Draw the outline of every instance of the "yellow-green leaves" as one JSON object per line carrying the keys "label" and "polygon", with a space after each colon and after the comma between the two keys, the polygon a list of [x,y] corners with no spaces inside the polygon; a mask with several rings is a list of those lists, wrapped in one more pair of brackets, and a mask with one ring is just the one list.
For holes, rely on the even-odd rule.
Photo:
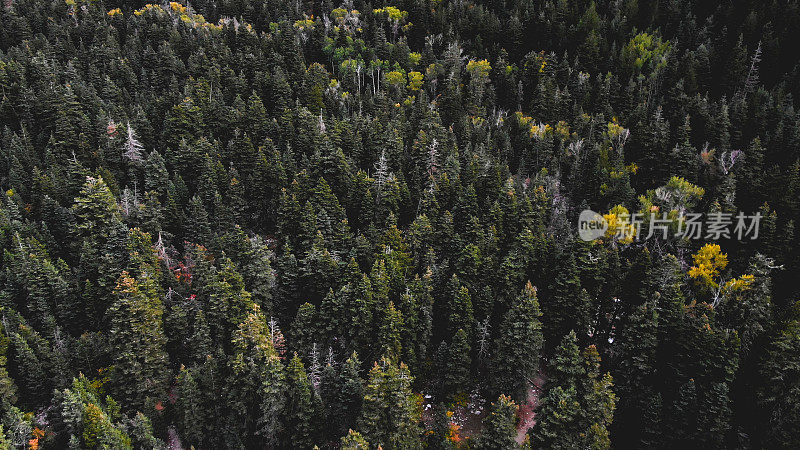
{"label": "yellow-green leaves", "polygon": [[467,65],[467,71],[473,76],[488,77],[491,67],[490,63],[486,59],[482,60],[470,60]]}
{"label": "yellow-green leaves", "polygon": [[630,222],[630,214],[627,208],[621,205],[615,205],[609,212],[603,216],[608,224],[605,236],[608,238],[619,237],[619,242],[626,244],[632,243],[635,232],[633,226]]}
{"label": "yellow-green leaves", "polygon": [[386,78],[385,80],[388,85],[393,86],[399,86],[405,83],[405,74],[401,71],[391,71],[386,74]]}
{"label": "yellow-green leaves", "polygon": [[716,307],[733,293],[749,290],[756,277],[748,273],[725,282],[721,272],[728,266],[728,259],[726,254],[721,252],[719,244],[705,244],[693,257],[694,264],[690,268],[688,274],[703,291],[712,293],[711,306]]}
{"label": "yellow-green leaves", "polygon": [[703,188],[692,184],[681,177],[672,176],[665,187],[670,189],[683,198],[697,200],[701,199],[705,192]]}
{"label": "yellow-green leaves", "polygon": [[719,286],[718,281],[721,270],[725,269],[728,263],[728,259],[726,254],[721,252],[721,247],[717,244],[705,244],[693,257],[694,264],[689,270],[689,276],[703,287],[715,289]]}
{"label": "yellow-green leaves", "polygon": [[373,13],[377,15],[386,15],[388,21],[393,22],[400,22],[405,20],[408,16],[408,12],[400,9],[394,6],[388,6],[384,8],[374,9]]}
{"label": "yellow-green leaves", "polygon": [[418,91],[422,87],[423,83],[423,79],[424,77],[422,73],[414,71],[408,73],[409,85],[409,89],[413,91]]}
{"label": "yellow-green leaves", "polygon": [[297,29],[302,32],[309,30],[311,30],[315,27],[315,23],[311,18],[305,17],[304,19],[298,20],[294,22],[293,26]]}
{"label": "yellow-green leaves", "polygon": [[749,274],[745,274],[739,277],[729,280],[724,286],[724,290],[731,292],[747,290],[750,286],[754,280],[754,276]]}
{"label": "yellow-green leaves", "polygon": [[639,33],[630,40],[623,48],[621,54],[621,58],[623,65],[637,73],[657,69],[663,67],[666,63],[666,57],[670,49],[670,41],[662,41],[660,37],[644,33]]}
{"label": "yellow-green leaves", "polygon": [[646,194],[639,197],[640,205],[641,203],[640,211],[645,219],[649,218],[650,213],[657,212],[668,215],[672,219],[677,221],[681,213],[691,210],[704,195],[706,191],[702,188],[693,184],[681,177],[673,176],[665,185],[653,190],[648,190]]}

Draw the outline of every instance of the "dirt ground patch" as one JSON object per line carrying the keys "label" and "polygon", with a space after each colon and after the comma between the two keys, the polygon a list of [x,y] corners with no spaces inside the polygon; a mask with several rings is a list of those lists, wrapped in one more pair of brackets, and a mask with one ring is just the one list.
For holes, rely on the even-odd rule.
{"label": "dirt ground patch", "polygon": [[535,418],[536,414],[535,411],[539,404],[539,398],[542,392],[542,387],[544,383],[544,379],[541,373],[533,380],[533,384],[529,387],[526,400],[520,406],[518,414],[518,421],[516,442],[521,445],[526,437],[528,430],[534,426],[536,422]]}

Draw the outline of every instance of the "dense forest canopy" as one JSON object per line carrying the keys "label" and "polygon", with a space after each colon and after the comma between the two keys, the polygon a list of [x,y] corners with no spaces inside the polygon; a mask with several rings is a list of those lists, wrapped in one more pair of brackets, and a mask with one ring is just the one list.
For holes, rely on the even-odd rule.
{"label": "dense forest canopy", "polygon": [[[625,0],[445,0],[347,1],[207,0],[147,4],[109,0],[2,0],[0,9],[0,448],[433,448],[800,448],[800,283],[800,116],[792,102],[800,93],[800,1]],[[680,234],[687,215],[730,219],[729,233]],[[590,209],[605,226],[594,240],[579,238],[579,214]],[[638,216],[658,233],[628,237],[629,218]],[[761,219],[742,236],[739,214]]]}

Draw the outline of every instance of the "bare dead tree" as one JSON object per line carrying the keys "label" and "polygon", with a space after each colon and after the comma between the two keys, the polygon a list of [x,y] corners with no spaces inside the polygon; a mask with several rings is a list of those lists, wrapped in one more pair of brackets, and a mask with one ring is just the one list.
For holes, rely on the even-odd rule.
{"label": "bare dead tree", "polygon": [[122,194],[120,197],[119,207],[124,216],[128,216],[131,212],[131,208],[135,206],[135,200],[129,188],[126,186],[123,190]]}
{"label": "bare dead tree", "polygon": [[385,153],[385,149],[381,151],[381,155],[375,165],[375,173],[376,195],[376,203],[380,203],[381,198],[383,191],[383,187],[389,175],[388,166],[388,162]]}
{"label": "bare dead tree", "polygon": [[158,239],[154,246],[157,252],[158,256],[163,262],[167,269],[171,269],[173,266],[173,261],[167,252],[167,250],[163,241],[162,233],[160,230],[158,234]]}
{"label": "bare dead tree", "polygon": [[134,130],[128,122],[127,127],[127,138],[125,143],[123,156],[134,163],[139,163],[143,161],[143,155],[144,147],[138,140]]}
{"label": "bare dead tree", "polygon": [[273,347],[282,358],[286,350],[285,347],[285,339],[282,333],[279,328],[276,320],[271,316],[268,323],[269,329],[269,338],[271,343]]}
{"label": "bare dead tree", "polygon": [[481,322],[477,324],[478,332],[478,352],[477,356],[480,361],[484,361],[488,358],[489,354],[489,346],[490,328],[489,319],[487,318]]}
{"label": "bare dead tree", "polygon": [[319,359],[319,353],[317,349],[317,344],[313,343],[311,352],[309,356],[310,358],[310,363],[308,371],[308,376],[311,383],[316,393],[318,393],[321,379],[321,365]]}
{"label": "bare dead tree", "polygon": [[324,134],[326,131],[326,126],[323,118],[322,113],[320,113],[318,119],[318,129],[320,133],[320,134]]}
{"label": "bare dead tree", "polygon": [[759,65],[761,60],[762,46],[761,41],[759,41],[758,45],[751,59],[751,63],[748,72],[747,76],[742,87],[738,89],[734,96],[734,102],[745,101],[747,96],[750,92],[754,91],[759,82]]}
{"label": "bare dead tree", "polygon": [[720,159],[720,166],[723,172],[723,173],[727,175],[736,163],[739,160],[743,153],[741,150],[735,150],[731,151],[726,151],[721,154]]}
{"label": "bare dead tree", "polygon": [[435,138],[433,138],[430,143],[428,149],[428,172],[429,176],[433,176],[438,170],[438,140]]}

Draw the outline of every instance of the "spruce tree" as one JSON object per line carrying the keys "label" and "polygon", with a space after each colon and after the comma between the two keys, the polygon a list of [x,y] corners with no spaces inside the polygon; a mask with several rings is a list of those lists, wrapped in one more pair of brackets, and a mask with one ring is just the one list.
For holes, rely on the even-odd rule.
{"label": "spruce tree", "polygon": [[108,309],[111,323],[110,342],[114,351],[114,361],[113,381],[116,388],[117,398],[133,407],[139,408],[150,407],[166,393],[168,372],[168,356],[166,352],[166,339],[162,323],[163,306],[156,283],[155,274],[144,268],[138,280],[131,277],[127,271],[123,271],[114,291],[115,303]]}
{"label": "spruce tree", "polygon": [[400,357],[402,353],[402,343],[400,334],[403,326],[403,317],[401,312],[396,309],[393,302],[389,302],[384,313],[380,326],[378,339],[380,351],[389,358],[396,359]]}
{"label": "spruce tree", "polygon": [[581,287],[581,283],[578,277],[575,259],[571,251],[565,250],[566,254],[561,257],[555,271],[555,277],[548,298],[542,300],[542,315],[547,318],[543,324],[545,341],[552,345],[572,330],[582,336],[587,330],[588,323],[589,303],[588,294]]}
{"label": "spruce tree", "polygon": [[619,401],[614,420],[614,430],[620,430],[617,442],[625,442],[629,445],[644,445],[645,435],[649,426],[647,422],[649,418],[644,412],[652,405],[656,398],[657,342],[658,313],[653,303],[646,303],[635,310],[619,339],[620,358],[615,375],[617,390],[619,394]]}
{"label": "spruce tree", "polygon": [[358,358],[358,355],[354,352],[343,364],[341,370],[341,383],[340,402],[343,412],[341,419],[342,423],[349,427],[355,427],[362,408],[364,386],[359,374],[361,363]]}
{"label": "spruce tree", "polygon": [[586,371],[586,377],[583,381],[583,385],[581,389],[583,397],[582,402],[582,414],[583,418],[581,428],[590,430],[586,434],[586,445],[592,448],[610,448],[611,443],[609,434],[609,428],[612,422],[617,397],[613,391],[613,379],[610,374],[600,374],[600,357],[595,346],[586,347],[582,355]]}
{"label": "spruce tree", "polygon": [[518,407],[511,398],[505,395],[501,394],[497,401],[492,403],[489,414],[484,420],[484,427],[475,444],[477,449],[488,449],[507,450],[520,448],[516,441],[517,435],[517,429],[516,427]]}
{"label": "spruce tree", "polygon": [[507,312],[499,329],[495,345],[492,367],[493,386],[497,391],[520,398],[524,398],[524,393],[529,383],[534,377],[539,366],[540,353],[542,349],[543,341],[540,319],[541,314],[537,297],[536,289],[528,282],[512,305],[511,309]]}
{"label": "spruce tree", "polygon": [[[763,356],[760,373],[762,378],[769,382],[759,390],[758,400],[762,413],[762,419],[770,431],[759,436],[765,446],[790,447],[800,440],[797,409],[799,404],[797,400],[800,396],[800,384],[795,374],[800,373],[800,356],[797,351],[800,340],[800,323],[797,319],[793,319],[773,338],[767,354]],[[797,304],[793,308],[797,312]]]}
{"label": "spruce tree", "polygon": [[371,448],[369,442],[367,442],[361,434],[357,432],[350,429],[347,434],[341,438],[340,447],[343,450],[367,450]]}
{"label": "spruce tree", "polygon": [[578,447],[609,448],[610,442],[608,429],[611,424],[615,407],[616,397],[612,390],[612,379],[609,374],[601,375],[599,371],[600,365],[600,358],[594,345],[589,347],[581,354],[578,349],[576,334],[571,332],[562,339],[548,366],[544,397],[537,413],[537,423],[529,432],[535,445],[545,448],[574,448]]}
{"label": "spruce tree", "polygon": [[440,369],[441,377],[442,393],[446,396],[451,397],[459,394],[463,394],[467,393],[469,388],[471,367],[470,348],[466,333],[463,329],[459,329],[451,339],[447,349],[444,364]]}
{"label": "spruce tree", "polygon": [[464,329],[470,337],[474,329],[475,322],[471,297],[468,289],[460,283],[458,277],[454,275],[447,284],[448,290],[448,300],[446,313],[447,321],[447,333],[452,336],[460,329]]}
{"label": "spruce tree", "polygon": [[358,422],[360,431],[368,441],[387,449],[421,448],[421,443],[419,439],[420,431],[411,390],[412,377],[404,363],[398,364],[384,358],[374,364],[370,371],[364,390],[364,398],[362,412]]}
{"label": "spruce tree", "polygon": [[231,419],[236,426],[228,432],[233,433],[240,429],[245,435],[233,437],[247,445],[261,445],[269,447],[278,445],[283,430],[282,421],[285,409],[288,405],[285,397],[288,377],[278,354],[271,341],[269,327],[258,306],[253,305],[245,318],[233,333],[231,340],[233,351],[229,364],[231,370],[229,395],[231,399]]}
{"label": "spruce tree", "polygon": [[315,439],[312,422],[315,417],[312,386],[305,368],[296,352],[287,367],[286,411],[285,415],[286,425],[286,442],[294,448],[313,448]]}

